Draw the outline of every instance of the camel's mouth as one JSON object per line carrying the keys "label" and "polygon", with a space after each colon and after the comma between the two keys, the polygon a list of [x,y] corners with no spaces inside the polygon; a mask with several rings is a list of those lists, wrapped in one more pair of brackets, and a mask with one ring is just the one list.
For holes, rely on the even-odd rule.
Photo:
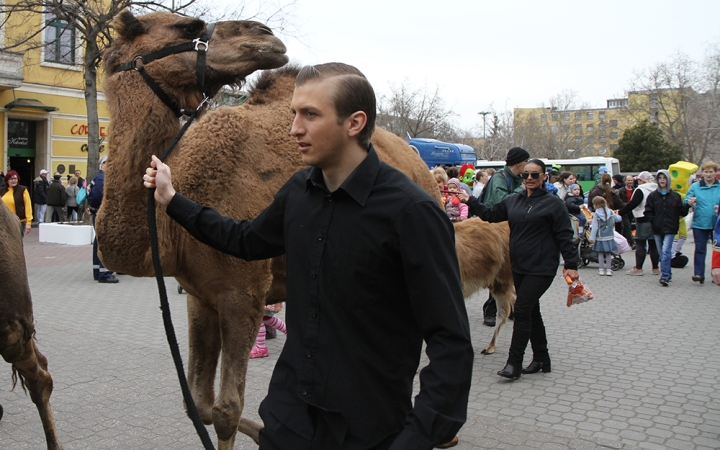
{"label": "camel's mouth", "polygon": [[267,55],[285,55],[286,51],[287,51],[285,46],[281,44],[276,44],[272,43],[268,44],[249,44],[245,43],[239,46],[242,53],[250,56],[258,54]]}

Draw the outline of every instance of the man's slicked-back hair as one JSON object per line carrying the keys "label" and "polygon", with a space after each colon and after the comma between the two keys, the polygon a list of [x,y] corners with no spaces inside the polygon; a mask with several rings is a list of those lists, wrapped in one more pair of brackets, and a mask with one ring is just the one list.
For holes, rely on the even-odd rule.
{"label": "man's slicked-back hair", "polygon": [[376,99],[374,91],[364,74],[354,67],[346,64],[335,62],[303,67],[298,74],[295,81],[295,86],[300,86],[307,83],[332,78],[336,88],[332,99],[338,116],[339,124],[357,111],[363,111],[367,117],[367,122],[364,128],[358,135],[359,144],[367,148],[374,130],[376,117]]}

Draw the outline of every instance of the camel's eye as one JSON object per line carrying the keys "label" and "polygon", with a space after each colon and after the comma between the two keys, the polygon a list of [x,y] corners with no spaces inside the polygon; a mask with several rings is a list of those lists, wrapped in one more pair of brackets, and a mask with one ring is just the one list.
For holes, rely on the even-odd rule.
{"label": "camel's eye", "polygon": [[199,36],[205,28],[205,22],[198,20],[189,22],[178,25],[178,29],[179,27],[187,38],[193,38]]}

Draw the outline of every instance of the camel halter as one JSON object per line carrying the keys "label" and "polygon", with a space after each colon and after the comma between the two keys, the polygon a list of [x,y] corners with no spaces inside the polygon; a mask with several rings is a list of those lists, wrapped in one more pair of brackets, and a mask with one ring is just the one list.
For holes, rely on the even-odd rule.
{"label": "camel halter", "polygon": [[[209,41],[213,33],[216,24],[208,24],[203,34],[200,37],[187,42],[162,49],[144,56],[137,56],[130,61],[121,64],[116,67],[114,71],[115,73],[124,71],[135,70],[139,72],[147,84],[164,104],[172,110],[177,117],[196,115],[198,110],[212,97],[210,90],[204,87],[206,64],[206,55],[209,48]],[[175,54],[187,52],[188,51],[197,51],[196,72],[198,83],[203,93],[203,99],[195,111],[189,110],[181,109],[176,101],[172,99],[146,71],[144,66],[151,62]]]}
{"label": "camel halter", "polygon": [[[155,93],[178,117],[187,116],[187,121],[159,158],[164,162],[197,116],[200,110],[211,98],[211,92],[204,85],[206,62],[206,54],[209,48],[209,40],[214,30],[215,24],[209,24],[202,35],[192,41],[166,48],[144,56],[137,56],[133,60],[120,65],[116,68],[114,72],[133,70],[139,71],[147,84]],[[188,414],[205,449],[215,449],[207,430],[200,417],[190,391],[172,321],[165,283],[160,259],[155,211],[156,207],[154,198],[155,188],[148,190],[148,228],[151,246],[152,258],[160,299],[160,303],[166,335],[175,366]],[[198,53],[196,67],[198,83],[203,93],[203,99],[195,110],[180,109],[178,104],[167,95],[145,70],[144,66],[153,61],[174,54],[193,50]]]}

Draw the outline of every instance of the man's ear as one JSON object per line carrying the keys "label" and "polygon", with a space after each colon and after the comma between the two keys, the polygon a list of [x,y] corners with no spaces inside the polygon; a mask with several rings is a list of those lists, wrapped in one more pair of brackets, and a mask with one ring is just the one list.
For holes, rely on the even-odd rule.
{"label": "man's ear", "polygon": [[364,129],[367,122],[367,116],[365,112],[361,111],[357,111],[349,116],[346,120],[346,123],[348,127],[348,135],[351,137],[356,137]]}

